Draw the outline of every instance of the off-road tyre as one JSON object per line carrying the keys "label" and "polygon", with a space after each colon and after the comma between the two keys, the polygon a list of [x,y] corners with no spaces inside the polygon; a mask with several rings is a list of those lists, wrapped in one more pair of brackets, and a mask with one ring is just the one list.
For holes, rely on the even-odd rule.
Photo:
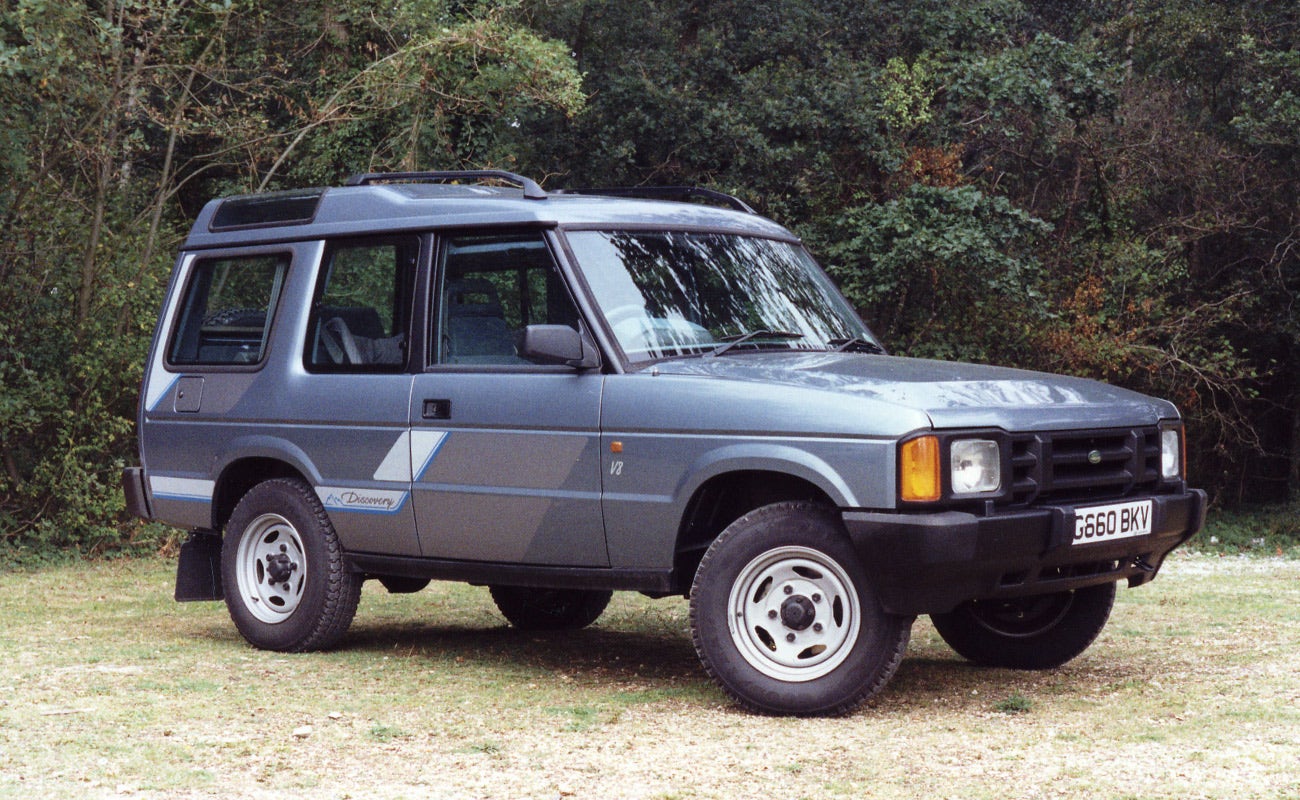
{"label": "off-road tyre", "polygon": [[1107,584],[1051,594],[1005,600],[985,600],[968,602],[949,613],[931,615],[931,619],[940,636],[961,656],[979,665],[1027,670],[1044,670],[1061,666],[1084,652],[1093,642],[1107,623],[1116,593],[1116,584]]}
{"label": "off-road tyre", "polygon": [[605,610],[612,597],[612,592],[596,590],[558,589],[497,585],[489,586],[492,599],[503,616],[517,629],[532,631],[553,631],[582,629],[595,622]]}
{"label": "off-road tyre", "polygon": [[230,517],[222,547],[221,570],[227,608],[240,634],[257,648],[286,652],[303,652],[329,648],[340,640],[352,621],[359,602],[363,577],[349,569],[340,542],[318,497],[304,481],[294,479],[272,479],[256,485],[241,498]]}
{"label": "off-road tyre", "polygon": [[735,521],[710,545],[697,570],[691,591],[690,622],[695,649],[708,674],[737,704],[757,712],[778,715],[831,716],[847,714],[878,693],[890,680],[903,658],[909,640],[912,618],[885,613],[835,511],[809,502],[783,502],[758,508]]}

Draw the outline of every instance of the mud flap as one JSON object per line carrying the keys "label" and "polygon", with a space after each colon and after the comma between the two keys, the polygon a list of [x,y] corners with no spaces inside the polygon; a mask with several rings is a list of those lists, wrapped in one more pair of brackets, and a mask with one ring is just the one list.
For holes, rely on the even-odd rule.
{"label": "mud flap", "polygon": [[178,564],[174,600],[181,602],[222,600],[224,596],[222,587],[220,566],[221,558],[221,539],[219,535],[206,531],[196,531],[182,544]]}

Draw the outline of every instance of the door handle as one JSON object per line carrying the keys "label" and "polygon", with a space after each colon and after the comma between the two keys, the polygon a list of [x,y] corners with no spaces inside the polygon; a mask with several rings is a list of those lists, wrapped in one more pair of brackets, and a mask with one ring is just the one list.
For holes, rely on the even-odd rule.
{"label": "door handle", "polygon": [[448,399],[427,399],[423,400],[422,419],[439,420],[451,419],[451,401]]}

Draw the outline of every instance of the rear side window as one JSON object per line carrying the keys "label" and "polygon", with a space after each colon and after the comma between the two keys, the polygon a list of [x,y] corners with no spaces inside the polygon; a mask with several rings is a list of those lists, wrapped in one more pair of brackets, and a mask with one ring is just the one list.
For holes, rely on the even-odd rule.
{"label": "rear side window", "polygon": [[313,304],[305,362],[312,371],[385,372],[401,371],[406,365],[407,335],[411,313],[415,272],[420,250],[420,240],[413,236],[346,240],[330,243]]}
{"label": "rear side window", "polygon": [[168,352],[170,363],[181,365],[244,365],[260,363],[264,355],[274,309],[290,264],[290,254],[270,254],[253,256],[199,260],[193,268],[181,308],[181,316]]}

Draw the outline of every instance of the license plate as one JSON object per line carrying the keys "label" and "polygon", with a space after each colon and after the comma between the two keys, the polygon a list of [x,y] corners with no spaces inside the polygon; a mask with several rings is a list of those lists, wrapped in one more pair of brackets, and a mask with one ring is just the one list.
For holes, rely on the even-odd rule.
{"label": "license plate", "polygon": [[1079,545],[1110,541],[1149,534],[1152,530],[1152,501],[1140,501],[1076,509],[1075,514],[1076,523],[1073,544]]}

